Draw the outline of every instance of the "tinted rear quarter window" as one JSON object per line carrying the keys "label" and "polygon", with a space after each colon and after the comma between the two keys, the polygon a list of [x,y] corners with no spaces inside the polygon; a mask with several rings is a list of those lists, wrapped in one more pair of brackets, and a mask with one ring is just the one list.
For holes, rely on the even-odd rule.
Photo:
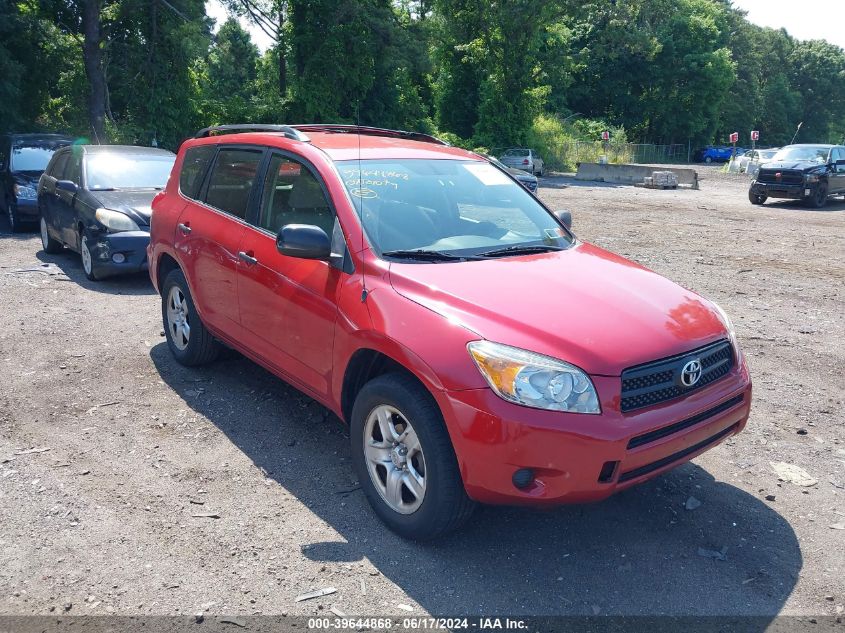
{"label": "tinted rear quarter window", "polygon": [[242,219],[246,218],[251,190],[258,171],[258,167],[264,151],[238,148],[220,148],[217,157],[211,172],[205,201],[209,205]]}
{"label": "tinted rear quarter window", "polygon": [[194,199],[198,198],[204,177],[216,149],[216,145],[205,145],[203,146],[193,147],[186,150],[180,173],[179,184],[180,190],[184,196]]}

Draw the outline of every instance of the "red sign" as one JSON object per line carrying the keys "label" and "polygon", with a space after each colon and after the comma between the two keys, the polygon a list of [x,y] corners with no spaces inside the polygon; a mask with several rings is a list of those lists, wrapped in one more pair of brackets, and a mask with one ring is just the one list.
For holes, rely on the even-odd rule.
{"label": "red sign", "polygon": [[738,132],[735,132],[730,134],[730,143],[734,143],[738,142],[739,136]]}
{"label": "red sign", "polygon": [[610,139],[610,135],[609,131],[603,131],[601,135],[602,140],[607,141]]}
{"label": "red sign", "polygon": [[751,140],[755,141],[759,140],[759,131],[754,130],[752,131],[751,132],[751,137],[750,135]]}

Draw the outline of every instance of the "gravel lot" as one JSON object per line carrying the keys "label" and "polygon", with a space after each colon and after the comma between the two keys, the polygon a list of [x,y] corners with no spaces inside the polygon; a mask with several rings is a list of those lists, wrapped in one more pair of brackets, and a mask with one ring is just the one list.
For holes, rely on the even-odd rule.
{"label": "gravel lot", "polygon": [[[326,614],[332,606],[349,615],[470,614],[757,614],[836,615],[845,604],[845,325],[845,203],[840,199],[821,212],[787,202],[752,208],[746,197],[747,181],[701,167],[702,190],[656,191],[546,177],[540,194],[551,206],[572,209],[578,236],[629,257],[719,302],[733,318],[755,382],[754,408],[747,431],[687,465],[600,504],[545,511],[483,507],[464,531],[427,546],[405,542],[384,529],[370,510],[351,473],[347,433],[334,415],[234,352],[211,367],[190,371],[174,363],[161,335],[159,301],[145,275],[88,283],[75,254],[45,255],[35,234],[12,235],[0,224],[0,378],[0,614],[76,614]],[[809,488],[779,481],[769,462],[783,461],[803,467],[819,482]],[[63,275],[14,271],[44,263],[56,264]],[[296,595],[328,586],[337,593],[296,603]],[[684,508],[691,496],[701,504],[693,510]],[[702,555],[717,551],[724,560]]]}

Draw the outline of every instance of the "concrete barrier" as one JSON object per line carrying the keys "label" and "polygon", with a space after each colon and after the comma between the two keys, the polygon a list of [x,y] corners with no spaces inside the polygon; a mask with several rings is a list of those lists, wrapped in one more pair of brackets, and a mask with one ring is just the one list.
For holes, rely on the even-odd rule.
{"label": "concrete barrier", "polygon": [[697,172],[693,169],[624,164],[579,163],[575,178],[578,180],[630,184],[642,183],[645,177],[650,176],[656,171],[670,171],[676,174],[679,185],[699,189]]}

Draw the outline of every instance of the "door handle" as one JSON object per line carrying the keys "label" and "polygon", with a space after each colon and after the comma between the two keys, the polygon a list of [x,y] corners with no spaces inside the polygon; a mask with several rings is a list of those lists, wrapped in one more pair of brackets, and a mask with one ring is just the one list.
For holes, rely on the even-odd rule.
{"label": "door handle", "polygon": [[191,233],[192,230],[188,223],[179,223],[177,226],[179,230],[183,235],[187,235]]}
{"label": "door handle", "polygon": [[258,263],[258,259],[254,257],[248,253],[241,250],[238,254],[239,259],[245,263],[249,266],[254,265]]}

